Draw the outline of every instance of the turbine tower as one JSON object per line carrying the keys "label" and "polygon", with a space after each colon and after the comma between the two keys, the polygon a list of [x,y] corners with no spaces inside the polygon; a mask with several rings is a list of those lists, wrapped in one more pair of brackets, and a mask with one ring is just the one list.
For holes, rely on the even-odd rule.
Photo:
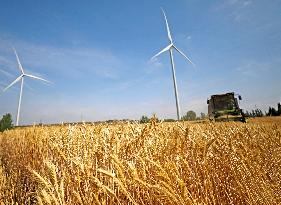
{"label": "turbine tower", "polygon": [[175,67],[173,55],[173,49],[174,49],[190,62],[193,66],[195,66],[193,62],[180,50],[175,46],[173,41],[169,26],[165,12],[161,7],[165,20],[166,26],[169,41],[169,45],[162,50],[150,59],[152,60],[154,59],[161,54],[167,51],[169,51],[170,56],[170,60],[172,69],[173,82],[174,86],[174,91],[176,103],[177,113],[177,119],[180,120],[180,109],[178,95],[177,83],[176,80]]}
{"label": "turbine tower", "polygon": [[16,83],[19,81],[21,81],[21,85],[19,99],[17,113],[16,126],[20,125],[19,124],[20,112],[22,96],[24,80],[25,77],[27,77],[43,81],[50,83],[50,81],[44,79],[33,75],[27,74],[25,73],[20,61],[17,53],[15,49],[13,47],[14,53],[15,53],[18,65],[18,67],[21,73],[19,77],[17,78],[9,85],[3,90],[4,92],[14,85]]}

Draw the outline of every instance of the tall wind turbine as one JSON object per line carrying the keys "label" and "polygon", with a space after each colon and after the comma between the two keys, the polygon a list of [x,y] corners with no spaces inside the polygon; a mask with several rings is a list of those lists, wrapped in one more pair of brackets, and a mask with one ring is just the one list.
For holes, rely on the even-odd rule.
{"label": "tall wind turbine", "polygon": [[28,74],[25,73],[20,61],[17,53],[15,49],[13,47],[14,53],[15,53],[18,65],[18,67],[21,73],[19,77],[17,78],[9,85],[3,90],[4,92],[14,85],[16,83],[19,81],[21,81],[21,85],[19,98],[17,114],[16,125],[17,127],[19,124],[20,112],[22,96],[24,80],[25,77],[27,77],[43,81],[50,83],[50,81],[43,79],[43,78]]}
{"label": "tall wind turbine", "polygon": [[151,59],[151,60],[155,58],[161,54],[167,51],[169,51],[170,56],[170,60],[172,69],[173,80],[174,88],[174,92],[176,101],[177,115],[177,119],[180,120],[180,109],[178,95],[177,83],[176,80],[175,67],[173,55],[173,49],[174,49],[185,58],[194,66],[195,66],[193,62],[180,50],[174,45],[172,37],[169,26],[165,12],[161,7],[165,20],[166,26],[169,41],[169,45],[162,50],[154,56]]}

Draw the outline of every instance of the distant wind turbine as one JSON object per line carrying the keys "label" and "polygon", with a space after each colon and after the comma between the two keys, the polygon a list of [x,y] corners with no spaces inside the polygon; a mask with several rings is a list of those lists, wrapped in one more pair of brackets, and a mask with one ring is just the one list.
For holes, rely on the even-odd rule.
{"label": "distant wind turbine", "polygon": [[43,81],[50,83],[50,81],[44,79],[33,75],[27,74],[25,73],[20,61],[17,53],[15,49],[13,47],[14,53],[15,53],[18,65],[18,67],[21,73],[21,75],[17,78],[9,85],[3,90],[4,92],[14,85],[16,83],[21,80],[21,85],[19,98],[17,114],[16,125],[17,127],[19,124],[20,112],[22,96],[23,89],[24,77],[27,77]]}
{"label": "distant wind turbine", "polygon": [[177,115],[177,119],[180,120],[180,109],[178,95],[177,85],[176,78],[174,61],[173,56],[173,49],[174,49],[178,52],[185,58],[194,66],[195,66],[193,62],[180,50],[174,45],[170,30],[165,12],[161,7],[161,11],[162,10],[165,20],[166,26],[169,42],[169,45],[162,50],[150,59],[152,60],[161,54],[167,51],[169,51],[171,64],[172,68],[173,80],[175,97],[176,101]]}

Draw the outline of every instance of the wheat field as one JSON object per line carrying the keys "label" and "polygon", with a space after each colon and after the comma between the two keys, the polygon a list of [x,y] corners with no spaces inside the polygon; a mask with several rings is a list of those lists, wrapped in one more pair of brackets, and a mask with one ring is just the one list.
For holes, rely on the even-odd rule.
{"label": "wheat field", "polygon": [[107,204],[196,204],[265,204],[272,205],[281,203],[281,117],[249,120],[249,123],[229,122],[215,123],[203,122],[199,123],[183,122],[163,123],[153,119],[147,124],[128,123],[106,124],[81,124],[50,126],[42,126],[18,128],[0,133],[0,204],[52,204],[57,205],[96,204],[100,205]]}

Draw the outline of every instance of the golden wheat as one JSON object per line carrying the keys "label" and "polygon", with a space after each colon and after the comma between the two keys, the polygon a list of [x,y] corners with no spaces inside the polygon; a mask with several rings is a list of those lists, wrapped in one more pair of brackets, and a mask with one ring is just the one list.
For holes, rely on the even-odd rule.
{"label": "golden wheat", "polygon": [[133,123],[87,125],[83,124],[18,128],[0,134],[0,204],[49,204],[64,205],[87,204],[281,204],[281,118],[252,119],[246,124],[232,122],[226,123],[198,123],[180,122],[170,123],[156,122],[154,118],[150,123],[144,125]]}

